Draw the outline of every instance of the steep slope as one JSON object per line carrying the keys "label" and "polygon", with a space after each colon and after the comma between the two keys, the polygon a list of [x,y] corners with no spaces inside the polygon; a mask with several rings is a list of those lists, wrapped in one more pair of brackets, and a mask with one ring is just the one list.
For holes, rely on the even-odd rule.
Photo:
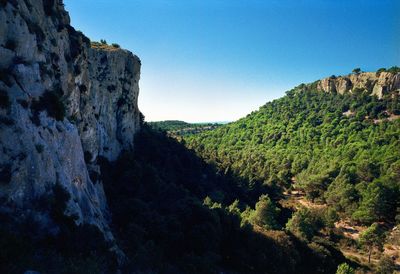
{"label": "steep slope", "polygon": [[92,48],[89,39],[69,25],[70,19],[61,1],[49,0],[15,0],[0,2],[0,152],[0,189],[1,213],[17,217],[16,221],[21,222],[26,218],[30,218],[35,226],[43,227],[43,231],[57,231],[58,227],[51,213],[53,209],[37,205],[46,197],[52,197],[57,189],[65,192],[66,202],[64,213],[72,218],[76,224],[92,224],[99,228],[110,241],[113,237],[109,230],[106,200],[101,180],[98,159],[103,158],[114,161],[123,150],[132,150],[134,137],[140,126],[140,115],[137,105],[140,71],[140,60],[129,51],[111,48],[102,49]]}
{"label": "steep slope", "polygon": [[[398,72],[382,72],[378,78],[377,73],[366,73],[322,80],[307,85],[303,84],[290,91],[282,98],[269,103],[242,119],[212,131],[185,138],[188,147],[193,149],[208,162],[216,164],[221,171],[248,180],[248,188],[266,192],[281,197],[282,191],[295,188],[304,191],[310,200],[329,204],[339,215],[367,224],[377,221],[394,221],[400,204],[399,196],[400,140],[400,104],[398,80],[400,76]],[[347,89],[337,88],[344,81],[349,81]],[[326,85],[327,81],[332,84]]]}

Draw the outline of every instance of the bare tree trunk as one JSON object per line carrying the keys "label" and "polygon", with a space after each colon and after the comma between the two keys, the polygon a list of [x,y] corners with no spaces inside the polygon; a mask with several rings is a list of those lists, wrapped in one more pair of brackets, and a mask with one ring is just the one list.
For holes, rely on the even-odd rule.
{"label": "bare tree trunk", "polygon": [[372,248],[372,247],[370,247],[369,250],[368,262],[369,264],[371,260]]}

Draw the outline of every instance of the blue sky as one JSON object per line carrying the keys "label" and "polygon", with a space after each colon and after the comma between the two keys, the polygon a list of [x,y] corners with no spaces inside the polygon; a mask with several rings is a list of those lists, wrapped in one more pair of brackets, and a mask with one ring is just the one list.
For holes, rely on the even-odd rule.
{"label": "blue sky", "polygon": [[115,42],[139,56],[142,61],[142,71],[140,84],[139,107],[148,121],[174,119],[196,122],[209,121],[231,121],[244,116],[270,100],[283,96],[285,91],[303,82],[310,82],[323,77],[347,74],[356,66],[368,71],[400,64],[400,1],[396,0],[291,0],[169,0],[65,0],[66,9],[70,12],[72,25],[93,40],[105,39],[110,43]]}

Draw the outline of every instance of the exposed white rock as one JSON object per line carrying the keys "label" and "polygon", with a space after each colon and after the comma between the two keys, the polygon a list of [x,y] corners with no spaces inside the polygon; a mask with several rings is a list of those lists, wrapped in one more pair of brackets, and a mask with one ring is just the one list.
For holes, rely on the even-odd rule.
{"label": "exposed white rock", "polygon": [[400,92],[400,73],[380,72],[382,73],[368,72],[363,72],[365,73],[351,74],[346,76],[332,77],[327,78],[317,81],[317,89],[326,92],[336,92],[342,94],[346,92],[351,92],[356,89],[360,89],[368,91],[371,95],[375,95],[379,98],[381,98],[386,94],[390,92],[396,91]]}
{"label": "exposed white rock", "polygon": [[[89,40],[70,26],[70,20],[60,1],[43,0],[16,0],[0,6],[0,90],[8,96],[11,103],[9,107],[0,107],[0,205],[2,210],[33,213],[32,205],[42,196],[51,193],[53,186],[57,183],[61,184],[70,195],[66,212],[70,216],[75,216],[77,223],[89,223],[98,226],[109,240],[113,238],[108,226],[107,207],[101,179],[91,180],[89,173],[100,173],[96,159],[101,156],[111,161],[115,160],[122,150],[132,150],[135,132],[139,129],[140,117],[137,101],[139,91],[140,59],[128,51],[120,49],[99,49],[91,48]],[[64,118],[56,119],[45,110],[49,103],[41,109],[32,107],[46,91],[59,97],[65,106],[66,113]],[[51,230],[52,222],[38,213],[36,217]]]}

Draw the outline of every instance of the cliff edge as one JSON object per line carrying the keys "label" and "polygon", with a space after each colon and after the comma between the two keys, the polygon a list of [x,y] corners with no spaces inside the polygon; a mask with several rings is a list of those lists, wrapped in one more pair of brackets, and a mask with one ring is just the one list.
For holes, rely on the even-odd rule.
{"label": "cliff edge", "polygon": [[396,91],[400,92],[400,72],[395,72],[383,71],[381,72],[368,72],[356,73],[350,74],[346,76],[332,76],[318,81],[313,84],[316,85],[317,90],[328,92],[336,92],[342,94],[346,92],[353,92],[357,89],[369,92],[371,95],[375,95],[381,99],[385,95]]}
{"label": "cliff edge", "polygon": [[140,126],[140,114],[137,104],[141,63],[138,57],[126,50],[118,49],[111,50],[92,47],[89,39],[69,25],[70,19],[61,1],[53,0],[15,0],[0,2],[0,201],[0,212],[14,217],[17,222],[27,217],[47,231],[57,231],[57,225],[51,215],[51,210],[43,210],[43,205],[38,206],[44,197],[53,196],[56,187],[65,192],[66,202],[64,214],[72,218],[76,224],[88,223],[97,226],[109,241],[113,239],[108,224],[107,206],[99,166],[100,159],[115,160],[123,150],[132,150],[134,137]]}

